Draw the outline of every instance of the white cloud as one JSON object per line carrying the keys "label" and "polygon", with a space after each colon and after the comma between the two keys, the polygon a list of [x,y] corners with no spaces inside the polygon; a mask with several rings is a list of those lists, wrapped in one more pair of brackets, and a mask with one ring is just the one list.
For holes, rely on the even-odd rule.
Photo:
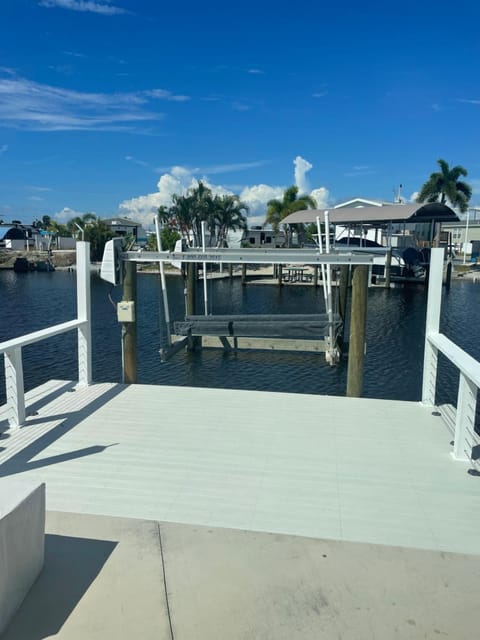
{"label": "white cloud", "polygon": [[[153,224],[153,219],[159,207],[164,206],[169,207],[172,203],[172,196],[175,194],[184,194],[189,189],[197,185],[198,181],[190,170],[184,167],[176,166],[161,176],[157,184],[158,191],[153,193],[126,200],[120,203],[119,208],[119,215],[130,215],[137,221],[141,222],[145,227],[149,227]],[[223,195],[230,194],[231,192],[219,185],[214,185],[209,182],[207,178],[202,178],[202,182],[216,194]]]}
{"label": "white cloud", "polygon": [[42,198],[38,196],[29,196],[28,199],[30,201],[37,202],[44,201],[44,198]]}
{"label": "white cloud", "polygon": [[416,191],[412,193],[409,199],[409,202],[416,202],[417,199],[419,194],[419,191]]}
{"label": "white cloud", "polygon": [[54,214],[54,219],[61,223],[69,222],[68,221],[75,217],[82,217],[84,214],[84,212],[80,212],[68,207],[64,207],[62,210]]}
{"label": "white cloud", "polygon": [[48,187],[38,186],[32,185],[30,185],[26,188],[32,191],[41,192],[48,192],[52,191],[52,189]]}
{"label": "white cloud", "polygon": [[126,155],[124,159],[128,161],[143,167],[148,167],[148,163],[142,160],[137,159],[129,155]]}
{"label": "white cloud", "polygon": [[97,1],[89,0],[40,0],[39,6],[47,8],[61,8],[81,12],[91,12],[106,15],[117,15],[126,13],[126,10],[116,6],[108,4],[102,0]]}
{"label": "white cloud", "polygon": [[[140,222],[148,229],[152,226],[154,217],[159,206],[171,206],[173,194],[184,194],[190,188],[195,187],[198,183],[195,171],[181,166],[176,166],[162,174],[158,182],[156,192],[126,200],[119,204],[119,215],[123,216],[128,215]],[[235,192],[249,208],[248,220],[249,225],[263,224],[268,201],[272,199],[282,199],[286,186],[261,184],[239,187]],[[315,199],[319,208],[326,208],[328,204],[329,191],[324,187],[319,187],[310,192]],[[206,175],[201,178],[202,182],[216,194],[222,195],[233,194],[232,190],[224,186],[212,183]],[[305,183],[304,176],[311,166],[304,158],[297,157],[295,166],[300,168],[298,178]],[[303,193],[309,190],[305,189]]]}
{"label": "white cloud", "polygon": [[266,162],[258,161],[252,161],[254,162],[236,163],[219,165],[215,165],[203,168],[200,172],[207,174],[220,174],[245,170],[253,168],[257,168],[264,165]]}
{"label": "white cloud", "polygon": [[251,107],[243,102],[237,101],[236,101],[232,103],[232,108],[237,111],[243,112],[244,111],[248,111],[252,108]]}
{"label": "white cloud", "polygon": [[321,187],[311,191],[310,195],[314,198],[318,209],[324,209],[328,208],[329,204],[329,191],[326,187]]}
{"label": "white cloud", "polygon": [[258,75],[263,75],[265,72],[263,70],[256,68],[250,68],[252,69],[248,69],[247,71],[249,74]]}
{"label": "white cloud", "polygon": [[313,165],[306,160],[301,157],[302,156],[297,156],[293,161],[295,168],[294,173],[295,179],[295,183],[299,190],[300,194],[307,193],[309,188],[306,177],[307,172],[312,169]]}
{"label": "white cloud", "polygon": [[249,206],[249,217],[261,216],[263,222],[264,220],[268,201],[272,199],[280,199],[283,197],[284,187],[278,186],[272,186],[264,184],[259,184],[248,187],[245,187],[239,194],[241,200]]}
{"label": "white cloud", "polygon": [[88,93],[46,85],[15,76],[16,77],[0,77],[0,119],[4,126],[41,131],[66,130],[115,130],[130,131],[135,130],[139,122],[157,121],[165,115],[152,109],[152,102],[158,100],[179,102],[188,98],[162,89],[124,93]]}
{"label": "white cloud", "polygon": [[4,144],[0,146],[0,156],[8,150],[8,145]]}

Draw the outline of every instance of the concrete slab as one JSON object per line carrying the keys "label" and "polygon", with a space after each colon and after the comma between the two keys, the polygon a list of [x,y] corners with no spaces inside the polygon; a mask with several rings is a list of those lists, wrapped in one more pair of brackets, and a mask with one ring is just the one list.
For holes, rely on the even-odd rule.
{"label": "concrete slab", "polygon": [[1,640],[37,640],[53,637],[68,640],[130,640],[134,638],[149,640],[170,640],[171,636],[165,596],[162,561],[159,546],[158,524],[153,522],[48,512],[46,525],[45,564],[42,572]]}
{"label": "concrete slab", "polygon": [[167,524],[161,526],[169,602],[174,639],[243,640],[247,638],[269,640],[309,640],[316,638],[340,638],[344,640],[411,640],[449,637],[458,640],[470,640],[478,635],[478,582],[480,578],[480,557],[375,545],[320,540],[298,537]]}
{"label": "concrete slab", "polygon": [[249,638],[267,640],[311,640],[315,638],[341,638],[345,640],[419,640],[448,637],[458,640],[470,640],[478,636],[478,585],[480,578],[480,557],[440,552],[196,526],[77,514],[47,513],[47,558],[44,570],[2,640],[39,640],[47,637],[62,640],[125,640],[134,638],[168,640],[245,640]]}

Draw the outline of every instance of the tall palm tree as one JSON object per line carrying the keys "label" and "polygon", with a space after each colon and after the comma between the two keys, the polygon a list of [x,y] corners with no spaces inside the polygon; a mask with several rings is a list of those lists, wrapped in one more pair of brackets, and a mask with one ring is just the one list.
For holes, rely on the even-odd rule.
{"label": "tall palm tree", "polygon": [[276,199],[270,200],[267,204],[266,223],[271,224],[274,231],[278,231],[281,221],[288,215],[296,211],[300,211],[304,209],[315,208],[317,205],[314,198],[306,194],[298,196],[298,187],[294,185],[285,190],[282,200]]}
{"label": "tall palm tree", "polygon": [[225,195],[223,196],[215,196],[213,203],[214,209],[213,227],[210,228],[211,239],[216,239],[216,243],[217,247],[227,247],[227,237],[228,231],[247,230],[247,220],[246,215],[248,212],[248,206],[235,195]]}
{"label": "tall palm tree", "polygon": [[423,185],[417,198],[417,202],[421,203],[425,202],[429,203],[438,202],[438,201],[445,205],[448,201],[452,206],[457,208],[463,213],[467,211],[472,192],[471,186],[464,182],[459,180],[460,176],[467,176],[467,170],[460,165],[450,168],[447,162],[441,158],[437,162],[440,167],[440,171],[432,173],[427,181]]}

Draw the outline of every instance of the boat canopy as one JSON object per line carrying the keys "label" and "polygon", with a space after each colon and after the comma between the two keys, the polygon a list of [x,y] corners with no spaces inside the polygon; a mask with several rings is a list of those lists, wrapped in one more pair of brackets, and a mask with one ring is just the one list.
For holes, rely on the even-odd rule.
{"label": "boat canopy", "polygon": [[329,212],[329,219],[332,224],[365,224],[378,225],[393,222],[418,223],[435,221],[436,222],[455,222],[460,220],[454,211],[446,205],[439,203],[420,204],[415,202],[414,204],[361,207],[343,207],[321,210],[313,209],[298,211],[287,216],[282,220],[282,224],[307,224],[316,222],[318,216],[323,223],[325,212]]}

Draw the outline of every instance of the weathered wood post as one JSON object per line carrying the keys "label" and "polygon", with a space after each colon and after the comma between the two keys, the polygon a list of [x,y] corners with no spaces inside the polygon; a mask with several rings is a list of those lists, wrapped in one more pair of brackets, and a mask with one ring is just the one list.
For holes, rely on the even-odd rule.
{"label": "weathered wood post", "polygon": [[136,383],[137,367],[137,341],[136,320],[135,316],[136,310],[137,286],[137,281],[136,262],[125,262],[125,269],[123,285],[123,301],[128,302],[133,302],[133,320],[128,322],[122,322],[123,358],[123,383],[130,384]]}
{"label": "weathered wood post", "polygon": [[186,315],[194,315],[195,311],[196,277],[196,263],[188,262],[186,265]]}
{"label": "weathered wood post", "polygon": [[244,262],[244,264],[242,264],[241,278],[241,283],[243,286],[246,285],[246,274],[247,266]]}
{"label": "weathered wood post", "polygon": [[278,284],[279,286],[283,286],[283,265],[279,264],[277,266],[277,278]]}
{"label": "weathered wood post", "polygon": [[343,323],[345,323],[346,315],[347,296],[348,288],[349,272],[350,266],[345,264],[340,266],[339,285],[339,313],[341,317]]}
{"label": "weathered wood post", "polygon": [[446,275],[445,284],[447,290],[450,290],[452,271],[452,259],[450,256],[447,261]]}
{"label": "weathered wood post", "polygon": [[[186,296],[185,300],[186,306],[186,316],[195,315],[196,307],[196,291],[197,269],[197,263],[189,262],[187,263],[186,278]],[[198,344],[199,341],[194,337],[190,335],[187,344],[187,350],[193,351]]]}
{"label": "weathered wood post", "polygon": [[314,268],[314,272],[313,283],[315,288],[319,287],[318,286],[318,272],[319,270],[317,265],[315,265]]}
{"label": "weathered wood post", "polygon": [[368,274],[369,268],[365,265],[357,265],[354,269],[352,281],[352,295],[350,329],[350,334],[347,379],[347,397],[361,397],[363,382],[363,370],[365,351],[366,319],[368,286]]}
{"label": "weathered wood post", "polygon": [[231,280],[233,277],[233,265],[234,264],[230,263],[228,265],[228,275]]}
{"label": "weathered wood post", "polygon": [[385,288],[390,289],[391,273],[392,248],[390,248],[389,248],[386,253],[385,258]]}

